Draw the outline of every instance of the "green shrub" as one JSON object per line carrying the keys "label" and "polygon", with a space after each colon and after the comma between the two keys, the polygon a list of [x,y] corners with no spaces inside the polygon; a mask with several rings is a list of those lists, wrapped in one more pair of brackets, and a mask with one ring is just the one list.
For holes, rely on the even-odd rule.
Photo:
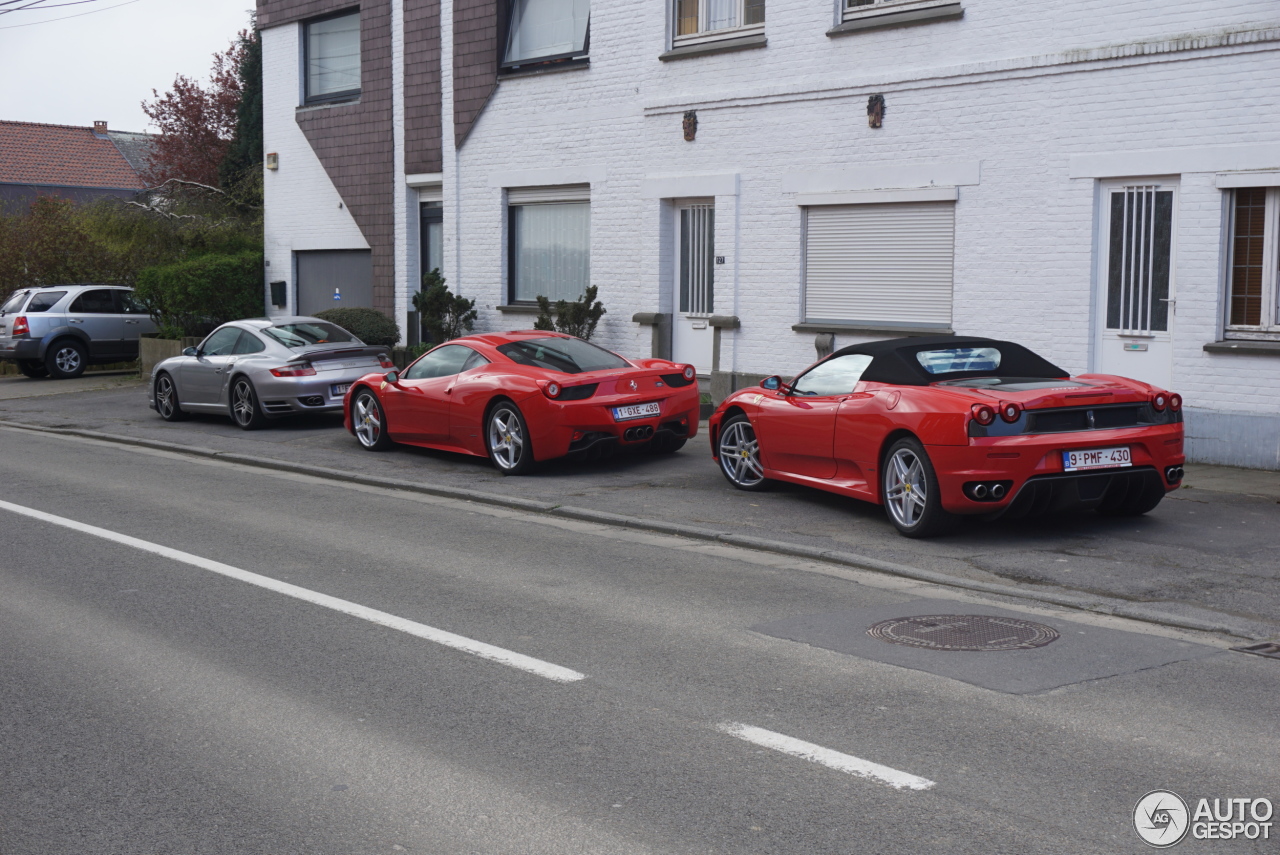
{"label": "green shrub", "polygon": [[328,321],[346,330],[368,344],[392,347],[397,344],[400,338],[399,325],[377,310],[369,308],[335,308],[316,313],[315,317]]}
{"label": "green shrub", "polygon": [[553,307],[548,298],[539,294],[536,298],[540,310],[534,328],[540,330],[557,331],[586,340],[591,338],[602,315],[606,312],[602,303],[596,300],[598,288],[590,285],[577,301],[558,300]]}
{"label": "green shrub", "polygon": [[168,265],[146,268],[138,273],[136,295],[148,308],[159,327],[168,331],[179,329],[184,336],[202,336],[226,321],[264,315],[263,256],[261,252],[252,251],[235,254],[209,254]]}
{"label": "green shrub", "polygon": [[437,268],[423,275],[423,288],[413,296],[413,304],[419,315],[424,337],[437,344],[457,338],[471,330],[478,314],[474,307],[475,301],[451,293],[445,284],[445,279]]}

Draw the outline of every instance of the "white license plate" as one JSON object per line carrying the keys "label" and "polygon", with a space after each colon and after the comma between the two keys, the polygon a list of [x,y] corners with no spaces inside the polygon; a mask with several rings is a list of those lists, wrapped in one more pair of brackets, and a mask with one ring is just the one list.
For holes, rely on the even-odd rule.
{"label": "white license plate", "polygon": [[656,416],[661,413],[661,404],[657,401],[643,404],[629,405],[613,408],[614,421],[621,421]]}
{"label": "white license plate", "polygon": [[1130,448],[1126,446],[1094,449],[1063,451],[1063,467],[1066,472],[1096,469],[1127,467],[1132,466]]}
{"label": "white license plate", "polygon": [[344,395],[349,390],[351,383],[347,383],[345,384],[333,384],[331,387],[331,397],[338,397]]}

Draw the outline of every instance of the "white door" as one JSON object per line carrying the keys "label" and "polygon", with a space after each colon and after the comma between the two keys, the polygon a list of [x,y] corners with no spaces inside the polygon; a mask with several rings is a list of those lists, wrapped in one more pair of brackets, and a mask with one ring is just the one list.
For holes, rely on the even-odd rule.
{"label": "white door", "polygon": [[693,364],[700,374],[709,374],[712,366],[713,339],[714,331],[708,323],[714,309],[714,201],[677,204],[675,222],[675,270],[672,279],[675,290],[673,296],[672,355],[673,361]]}
{"label": "white door", "polygon": [[1172,384],[1172,338],[1176,309],[1174,264],[1177,217],[1177,181],[1153,180],[1145,182],[1110,183],[1102,186],[1100,229],[1097,371],[1133,378],[1165,388]]}

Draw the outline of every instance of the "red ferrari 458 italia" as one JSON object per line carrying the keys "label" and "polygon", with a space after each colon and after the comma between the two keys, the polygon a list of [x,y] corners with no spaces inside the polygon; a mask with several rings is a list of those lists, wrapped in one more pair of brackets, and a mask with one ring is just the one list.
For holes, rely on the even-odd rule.
{"label": "red ferrari 458 italia", "polygon": [[383,450],[396,442],[488,457],[503,474],[524,474],[534,463],[568,455],[593,456],[619,447],[673,452],[698,430],[699,395],[694,367],[657,359],[627,359],[577,338],[553,332],[523,331],[462,337],[432,349],[400,372],[368,374],[352,384],[344,399],[345,424],[366,450]]}
{"label": "red ferrari 458 italia", "polygon": [[1184,458],[1181,396],[1139,381],[1108,375],[1070,375],[1019,344],[982,338],[937,337],[897,339],[842,348],[786,383],[776,376],[727,397],[709,421],[712,452],[729,482],[743,490],[761,489],[772,479],[793,482],[884,505],[889,520],[904,536],[920,537],[943,533],[960,515],[1016,516],[1090,507],[1106,515],[1140,515],[1153,509],[1182,479]]}

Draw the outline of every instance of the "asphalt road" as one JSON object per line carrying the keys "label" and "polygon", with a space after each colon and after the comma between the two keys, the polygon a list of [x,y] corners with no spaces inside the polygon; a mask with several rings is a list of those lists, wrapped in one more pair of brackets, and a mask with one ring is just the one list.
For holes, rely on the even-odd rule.
{"label": "asphalt road", "polygon": [[958,534],[926,541],[907,541],[891,528],[879,507],[803,487],[781,484],[766,494],[733,491],[710,458],[705,434],[699,434],[678,455],[621,457],[590,463],[554,462],[530,477],[504,479],[485,459],[404,447],[380,454],[365,453],[335,418],[298,418],[274,422],[263,431],[243,432],[225,418],[202,416],[177,424],[165,423],[145,406],[145,385],[137,383],[70,394],[42,395],[57,383],[13,379],[6,388],[27,389],[33,397],[11,398],[0,403],[0,419],[115,433],[369,474],[429,482],[695,525],[858,554],[976,581],[1020,586],[1033,596],[1044,590],[1127,600],[1167,614],[1210,622],[1225,621],[1256,637],[1280,636],[1280,563],[1275,558],[1274,532],[1280,527],[1280,505],[1273,496],[1194,490],[1177,490],[1149,515],[1136,520],[1109,520],[1090,513],[1011,522],[970,521]]}
{"label": "asphalt road", "polygon": [[[1274,712],[1280,662],[1228,651],[1221,640],[1108,618],[963,597],[954,591],[713,544],[85,440],[0,429],[0,854],[71,853],[870,853],[1106,853],[1146,851],[1130,824],[1134,803],[1147,791],[1167,787],[1186,797],[1280,797]],[[1061,637],[1039,650],[974,653],[915,651],[909,660],[896,644],[855,655],[780,637],[779,621],[837,634],[847,617],[850,643],[862,643],[864,616],[940,608],[941,599],[962,615],[1000,610],[1051,626]],[[1274,842],[1183,842],[1186,852],[1276,852]],[[1025,673],[1060,687],[1021,693],[982,687]]]}

